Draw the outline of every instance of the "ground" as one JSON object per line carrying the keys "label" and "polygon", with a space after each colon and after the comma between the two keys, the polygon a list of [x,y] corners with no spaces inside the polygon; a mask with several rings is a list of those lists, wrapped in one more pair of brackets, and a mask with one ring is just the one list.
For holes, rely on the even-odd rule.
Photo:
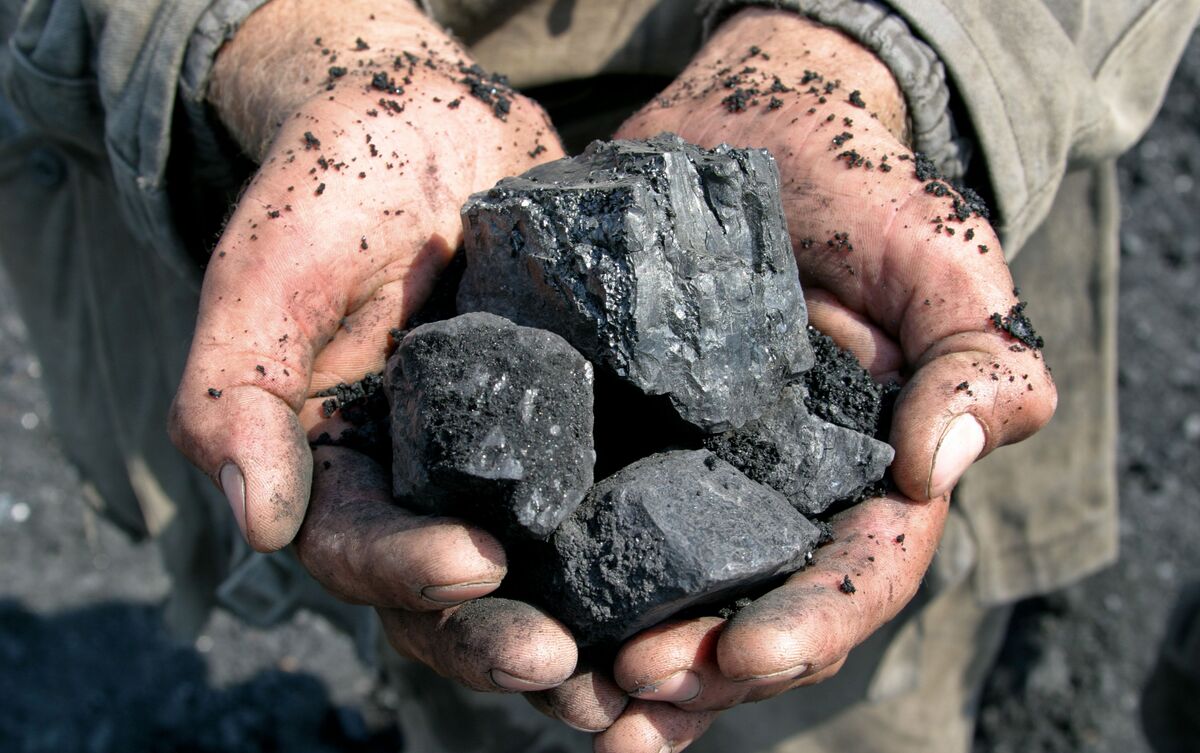
{"label": "ground", "polygon": [[[372,672],[356,659],[351,644],[320,618],[303,613],[274,631],[251,630],[218,613],[195,643],[181,645],[164,634],[157,605],[169,585],[151,545],[131,543],[83,510],[78,479],[65,461],[48,427],[49,411],[39,384],[41,368],[31,356],[5,280],[0,281],[0,473],[0,751],[53,752],[72,750],[314,751],[387,749],[390,741],[369,738],[359,710],[368,704]],[[1001,661],[985,693],[976,751],[1150,753],[1139,724],[1139,698],[1175,595],[1186,581],[1200,579],[1200,463],[1194,462],[1200,441],[1200,402],[1196,375],[1200,373],[1200,234],[1189,233],[1200,197],[1195,181],[1200,172],[1200,40],[1194,39],[1152,131],[1121,161],[1123,212],[1120,335],[1122,558],[1116,566],[1074,587],[1019,606]]]}

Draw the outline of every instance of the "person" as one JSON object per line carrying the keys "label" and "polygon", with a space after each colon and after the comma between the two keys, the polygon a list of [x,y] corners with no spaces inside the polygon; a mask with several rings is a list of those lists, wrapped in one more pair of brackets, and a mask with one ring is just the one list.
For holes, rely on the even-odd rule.
{"label": "person", "polygon": [[[169,615],[181,629],[195,628],[218,600],[267,623],[308,593],[285,556],[252,556],[289,546],[313,578],[340,598],[377,607],[388,642],[411,662],[388,660],[410,749],[426,751],[682,750],[966,750],[975,695],[999,644],[1011,600],[1068,583],[1115,557],[1114,430],[1116,202],[1113,159],[1147,128],[1198,13],[1200,2],[1139,0],[1116,7],[1017,0],[1001,15],[987,2],[796,0],[788,2],[649,2],[431,0],[424,6],[361,0],[182,0],[172,3],[31,0],[0,5],[7,46],[0,63],[8,131],[0,162],[5,189],[3,250],[69,452],[89,482],[88,499],[130,532],[158,537],[176,586]],[[893,429],[895,492],[837,516],[835,541],[806,569],[732,618],[671,621],[633,638],[613,658],[579,654],[566,629],[531,605],[489,596],[505,575],[505,554],[494,537],[458,521],[413,516],[392,505],[378,466],[348,447],[309,448],[308,439],[339,431],[339,416],[324,417],[318,393],[382,368],[392,330],[420,305],[462,238],[457,210],[470,193],[565,152],[543,107],[476,67],[475,60],[544,99],[571,140],[615,130],[624,139],[674,131],[693,143],[768,147],[777,159],[812,323],[852,351],[877,378],[905,378]],[[985,185],[996,211],[989,224],[981,200],[952,181]],[[1046,348],[1029,329],[1012,278],[1038,317]],[[197,470],[187,467],[160,438],[162,425]],[[849,568],[856,574],[853,596],[836,589]],[[634,75],[668,83],[653,97]]]}

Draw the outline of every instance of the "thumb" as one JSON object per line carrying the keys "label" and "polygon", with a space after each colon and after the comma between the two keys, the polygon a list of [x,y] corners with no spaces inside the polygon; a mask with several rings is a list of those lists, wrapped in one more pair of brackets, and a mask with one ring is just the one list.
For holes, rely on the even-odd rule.
{"label": "thumb", "polygon": [[209,475],[226,497],[239,527],[249,544],[258,551],[273,551],[287,545],[298,531],[306,509],[312,474],[312,461],[305,434],[295,411],[281,399],[258,386],[243,384],[211,389],[221,392],[219,398],[209,394],[208,389],[195,387],[196,380],[185,378],[172,406],[170,428],[172,441],[194,464]]}
{"label": "thumb", "polygon": [[1049,421],[1056,407],[1057,397],[1053,381],[1038,351],[996,332],[966,332],[944,339],[931,348],[898,397],[890,441],[896,449],[896,460],[891,469],[899,490],[915,499],[934,499],[949,493],[972,462],[996,448],[1028,438]]}
{"label": "thumb", "polygon": [[273,551],[290,543],[304,518],[312,476],[312,459],[299,413],[309,392],[315,354],[330,340],[346,307],[341,297],[330,292],[348,287],[314,269],[293,269],[271,260],[281,258],[313,258],[312,252],[303,254],[270,228],[257,229],[265,238],[251,245],[238,231],[226,233],[206,272],[196,329],[185,370],[169,416],[169,433],[175,446],[222,490],[248,543],[258,551]]}

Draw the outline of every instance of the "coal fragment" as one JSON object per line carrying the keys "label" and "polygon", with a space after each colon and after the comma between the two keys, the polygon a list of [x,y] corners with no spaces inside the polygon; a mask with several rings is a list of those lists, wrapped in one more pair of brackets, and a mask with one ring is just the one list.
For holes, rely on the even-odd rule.
{"label": "coal fragment", "polygon": [[581,156],[544,164],[472,197],[463,209],[467,268],[458,297],[459,311],[490,311],[522,324],[556,331],[600,367],[651,395],[667,395],[680,417],[707,432],[721,432],[754,419],[773,402],[780,389],[813,364],[805,329],[807,314],[782,210],[777,166],[766,150],[699,149],[670,134],[647,141],[593,142]]}
{"label": "coal fragment", "polygon": [[1008,315],[1004,316],[998,313],[991,314],[990,320],[997,329],[1007,333],[1030,348],[1037,350],[1043,349],[1045,343],[1044,339],[1036,333],[1032,323],[1024,312],[1028,302],[1020,302],[1010,308]]}
{"label": "coal fragment", "polygon": [[363,379],[349,384],[341,383],[332,388],[320,391],[316,396],[328,398],[322,402],[322,414],[327,417],[338,411],[342,420],[347,425],[336,438],[325,431],[312,442],[313,447],[323,445],[349,447],[369,456],[386,468],[391,467],[390,414],[384,387],[383,372],[366,374]]}
{"label": "coal fragment", "polygon": [[[940,179],[940,175],[934,162],[921,152],[916,152],[913,157],[916,178],[923,182]],[[902,158],[906,156],[902,154]]]}
{"label": "coal fragment", "polygon": [[558,529],[550,540],[544,567],[534,569],[552,612],[570,628],[581,646],[622,640],[690,606],[732,600],[747,590],[778,575],[800,569],[819,538],[819,529],[790,507],[779,494],[746,478],[729,464],[702,450],[663,453],[641,460],[597,484],[580,507]]}
{"label": "coal fragment", "polygon": [[526,328],[489,314],[477,313],[416,327],[404,337],[388,364],[386,375],[392,422],[394,494],[405,504],[415,510],[465,516],[510,536],[545,538],[579,504],[593,479],[592,367],[571,346],[551,332]]}
{"label": "coal fragment", "polygon": [[852,354],[839,348],[832,339],[812,327],[807,328],[816,362],[813,368],[804,375],[803,380],[806,391],[805,404],[811,414],[832,423],[870,436],[881,437],[883,387],[876,383]]}
{"label": "coal fragment", "polygon": [[875,482],[881,479],[895,454],[890,446],[867,435],[826,421],[811,414],[805,406],[806,390],[800,384],[786,387],[779,403],[759,419],[731,432],[705,439],[705,446],[757,482],[768,486],[784,495],[795,508],[806,515],[819,515],[837,502],[854,501]]}

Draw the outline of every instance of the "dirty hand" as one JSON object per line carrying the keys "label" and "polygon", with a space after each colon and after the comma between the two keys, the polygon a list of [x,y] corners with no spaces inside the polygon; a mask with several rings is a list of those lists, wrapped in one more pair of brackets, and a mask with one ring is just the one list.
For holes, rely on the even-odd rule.
{"label": "dirty hand", "polygon": [[[768,148],[780,164],[783,199],[812,323],[854,354],[878,380],[902,379],[890,441],[897,453],[892,471],[898,492],[854,507],[833,519],[837,540],[817,552],[814,564],[727,621],[716,617],[665,623],[630,640],[616,658],[612,681],[593,673],[540,695],[537,706],[569,724],[600,730],[595,749],[608,753],[680,751],[703,732],[718,710],[822,681],[838,671],[850,650],[897,614],[915,593],[940,539],[952,489],[972,461],[996,448],[1026,438],[1048,422],[1056,404],[1056,391],[1031,334],[1020,329],[1023,320],[1002,251],[991,227],[960,194],[928,175],[904,143],[905,103],[888,69],[866,49],[839,33],[782,10],[744,10],[727,21],[675,82],[622,127],[617,137],[643,138],[669,130],[696,144]],[[624,711],[610,699],[621,690],[635,697]],[[1003,328],[1022,333],[1022,343]]]}
{"label": "dirty hand", "polygon": [[320,391],[383,369],[390,331],[418,309],[461,240],[459,209],[469,194],[561,154],[561,146],[539,107],[473,70],[462,51],[410,4],[274,0],[253,14],[217,58],[210,98],[225,125],[261,166],[229,220],[205,273],[198,321],[186,370],[170,415],[173,442],[226,493],[242,532],[255,549],[270,552],[295,540],[298,557],[322,584],[346,600],[378,606],[389,637],[398,650],[476,689],[541,690],[568,677],[575,665],[576,648],[565,628],[527,604],[483,597],[496,588],[507,570],[504,552],[493,536],[456,520],[412,515],[391,503],[389,478],[365,455],[343,448],[309,449],[309,440],[324,432],[340,436],[339,416],[324,416]]}

